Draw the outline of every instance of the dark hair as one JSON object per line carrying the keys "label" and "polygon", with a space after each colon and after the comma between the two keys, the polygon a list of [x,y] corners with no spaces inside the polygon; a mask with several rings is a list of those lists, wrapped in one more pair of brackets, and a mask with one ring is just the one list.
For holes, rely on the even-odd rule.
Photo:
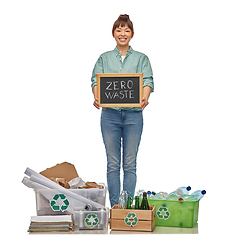
{"label": "dark hair", "polygon": [[114,37],[114,32],[116,28],[120,26],[125,27],[125,24],[127,24],[127,26],[131,29],[132,33],[132,37],[134,33],[133,26],[133,24],[130,19],[129,16],[130,15],[124,14],[124,15],[120,15],[116,21],[114,22],[112,30],[112,34]]}

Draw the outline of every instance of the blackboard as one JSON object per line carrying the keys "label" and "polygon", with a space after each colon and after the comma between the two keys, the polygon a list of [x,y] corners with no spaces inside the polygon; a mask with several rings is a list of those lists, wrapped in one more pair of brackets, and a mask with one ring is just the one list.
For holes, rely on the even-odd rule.
{"label": "blackboard", "polygon": [[102,73],[97,75],[97,96],[101,107],[140,107],[142,99],[143,81],[143,73]]}

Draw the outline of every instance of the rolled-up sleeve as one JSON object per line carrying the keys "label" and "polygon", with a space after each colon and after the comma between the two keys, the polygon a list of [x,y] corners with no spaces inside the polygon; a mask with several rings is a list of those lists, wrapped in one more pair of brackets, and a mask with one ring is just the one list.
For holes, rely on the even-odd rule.
{"label": "rolled-up sleeve", "polygon": [[154,90],[153,74],[151,65],[148,57],[145,55],[143,58],[142,65],[143,81],[143,87],[147,86],[151,87],[151,92],[155,91]]}
{"label": "rolled-up sleeve", "polygon": [[92,90],[94,86],[97,85],[97,73],[103,73],[103,65],[102,56],[100,56],[95,65],[92,73],[91,84]]}

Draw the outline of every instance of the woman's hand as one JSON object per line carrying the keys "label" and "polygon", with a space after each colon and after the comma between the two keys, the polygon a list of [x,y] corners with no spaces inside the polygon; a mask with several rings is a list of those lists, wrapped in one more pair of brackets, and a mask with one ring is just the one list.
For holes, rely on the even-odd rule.
{"label": "woman's hand", "polygon": [[141,107],[143,111],[144,109],[149,103],[147,98],[145,97],[143,97]]}
{"label": "woman's hand", "polygon": [[94,86],[93,91],[94,97],[94,101],[93,105],[98,109],[100,109],[99,102],[97,96],[97,86]]}
{"label": "woman's hand", "polygon": [[100,109],[99,103],[97,98],[95,98],[95,100],[93,104],[97,109]]}
{"label": "woman's hand", "polygon": [[141,107],[143,111],[145,107],[149,104],[148,100],[151,92],[151,88],[148,86],[147,86],[143,88],[143,95]]}

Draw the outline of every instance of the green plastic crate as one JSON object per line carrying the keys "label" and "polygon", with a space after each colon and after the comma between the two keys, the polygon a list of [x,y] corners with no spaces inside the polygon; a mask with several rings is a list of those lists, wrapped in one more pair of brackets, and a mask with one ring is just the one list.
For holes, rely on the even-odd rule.
{"label": "green plastic crate", "polygon": [[158,200],[148,199],[149,205],[155,205],[156,209],[156,226],[175,227],[192,228],[197,223],[198,219],[198,217],[199,201],[192,201],[194,202],[186,201],[180,201],[162,200]]}

